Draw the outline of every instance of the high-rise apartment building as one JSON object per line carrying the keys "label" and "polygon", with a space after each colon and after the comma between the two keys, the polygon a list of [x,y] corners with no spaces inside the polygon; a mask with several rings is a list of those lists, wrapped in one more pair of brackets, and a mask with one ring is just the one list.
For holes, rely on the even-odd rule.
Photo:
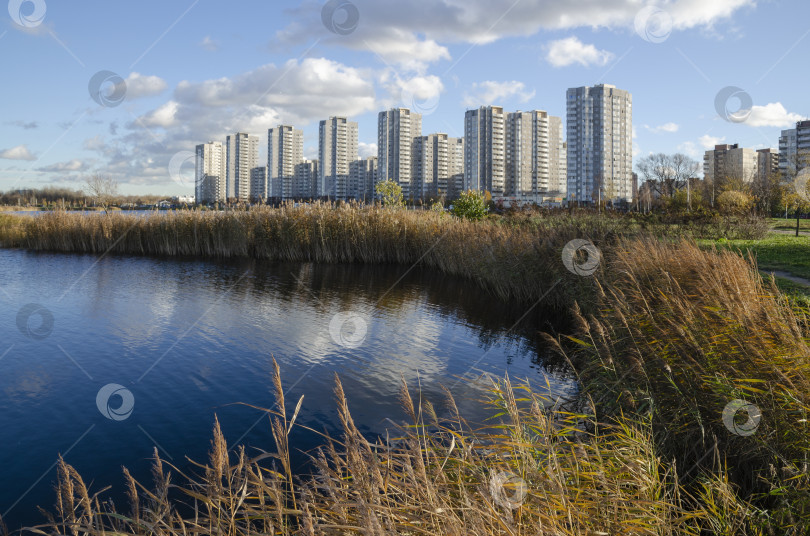
{"label": "high-rise apartment building", "polygon": [[465,145],[465,139],[462,137],[448,137],[448,171],[447,194],[448,199],[456,199],[464,189],[464,171],[465,159],[464,155]]}
{"label": "high-rise apartment building", "polygon": [[464,188],[482,191],[489,191],[493,197],[503,197],[505,189],[505,122],[506,118],[502,106],[483,106],[477,109],[467,110],[465,114],[464,159]]}
{"label": "high-rise apartment building", "polygon": [[412,156],[414,173],[411,188],[412,198],[421,199],[437,198],[443,195],[447,195],[450,176],[451,164],[450,145],[457,145],[456,139],[442,133],[437,133],[424,136],[420,136],[414,139]]}
{"label": "high-rise apartment building", "polygon": [[632,96],[628,91],[619,89],[611,85],[601,84],[593,87],[587,86],[567,89],[566,100],[567,132],[567,194],[569,201],[589,203],[599,200],[621,200],[632,201]]}
{"label": "high-rise apartment building", "polygon": [[196,146],[195,171],[195,197],[197,203],[211,203],[225,200],[227,184],[226,173],[226,160],[224,148],[221,142],[210,141]]}
{"label": "high-rise apartment building", "polygon": [[769,178],[779,173],[779,151],[769,148],[757,150],[757,181],[764,184]]}
{"label": "high-rise apartment building", "polygon": [[281,125],[268,130],[268,143],[267,160],[269,191],[268,196],[283,199],[292,199],[295,195],[295,176],[296,166],[303,161],[303,131],[288,125]]}
{"label": "high-rise apartment building", "polygon": [[318,160],[305,160],[295,166],[295,178],[293,192],[293,197],[297,199],[304,199],[317,197],[319,176],[318,169]]}
{"label": "high-rise apartment building", "polygon": [[554,116],[549,116],[549,181],[547,190],[540,193],[553,197],[565,197],[567,188],[567,144],[565,140],[565,134],[563,129],[562,118]]}
{"label": "high-rise apartment building", "polygon": [[226,157],[227,199],[248,200],[250,191],[250,174],[252,169],[258,166],[258,147],[259,141],[258,137],[244,133],[238,133],[226,137]]}
{"label": "high-rise apartment building", "polygon": [[350,166],[349,197],[367,202],[369,202],[374,199],[375,192],[374,188],[377,181],[377,164],[378,158],[375,156],[368,157],[359,159],[352,162]]}
{"label": "high-rise apartment building", "polygon": [[798,171],[806,167],[810,166],[810,119],[796,122],[796,127],[792,129],[782,130],[779,140],[779,169],[785,178],[789,180]]}
{"label": "high-rise apartment building", "polygon": [[319,128],[319,179],[316,195],[320,197],[329,197],[333,199],[347,199],[349,176],[349,166],[358,158],[358,125],[344,117],[331,117],[327,120],[321,120]]}
{"label": "high-rise apartment building", "polygon": [[704,179],[709,183],[716,186],[730,182],[737,183],[750,183],[757,177],[758,169],[758,153],[752,148],[742,148],[737,144],[721,144],[715,146],[713,150],[707,150],[704,155]]}
{"label": "high-rise apartment building", "polygon": [[269,197],[271,197],[269,193],[268,172],[268,168],[265,166],[260,166],[251,169],[250,179],[249,200],[252,202],[263,202]]}
{"label": "high-rise apartment building", "polygon": [[421,135],[421,126],[422,118],[421,114],[413,112],[406,108],[394,108],[378,113],[378,177],[380,181],[392,180],[400,186],[406,199],[414,197],[410,190],[414,164],[411,156],[413,140]]}

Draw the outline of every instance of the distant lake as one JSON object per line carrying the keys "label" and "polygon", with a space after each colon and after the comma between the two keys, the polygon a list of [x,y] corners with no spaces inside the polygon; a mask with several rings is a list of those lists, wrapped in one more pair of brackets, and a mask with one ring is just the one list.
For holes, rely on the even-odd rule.
{"label": "distant lake", "polygon": [[[528,307],[496,300],[474,284],[425,270],[391,266],[287,264],[252,261],[229,262],[35,253],[0,249],[0,299],[3,303],[0,348],[0,418],[2,423],[0,509],[10,529],[43,521],[35,506],[53,511],[55,471],[53,466],[60,452],[97,490],[112,484],[115,504],[128,511],[123,494],[122,464],[147,485],[155,445],[163,457],[189,470],[185,456],[205,462],[215,414],[219,419],[229,444],[274,449],[266,415],[241,403],[270,408],[274,402],[271,389],[272,356],[280,363],[290,413],[301,395],[305,396],[298,423],[339,434],[333,397],[334,373],[340,374],[356,424],[371,438],[406,418],[397,401],[401,377],[440,408],[444,407],[442,385],[452,387],[462,413],[473,419],[483,417],[477,402],[487,385],[481,373],[530,379],[539,388],[548,381],[554,394],[569,394],[575,387],[572,378],[548,357],[537,329],[553,329],[542,317],[542,305],[523,318]],[[305,453],[322,443],[317,436],[297,428],[291,436],[297,466],[304,467]]]}

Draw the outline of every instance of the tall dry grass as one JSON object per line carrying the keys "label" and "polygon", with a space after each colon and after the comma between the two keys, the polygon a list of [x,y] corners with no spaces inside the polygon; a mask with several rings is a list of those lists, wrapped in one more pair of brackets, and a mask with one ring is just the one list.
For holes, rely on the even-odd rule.
{"label": "tall dry grass", "polygon": [[674,473],[657,457],[647,424],[625,419],[612,426],[602,426],[583,415],[553,408],[550,401],[526,384],[493,383],[488,403],[497,419],[481,429],[462,419],[449,393],[446,401],[453,417],[441,421],[430,404],[416,401],[404,383],[401,399],[411,421],[399,437],[370,442],[357,430],[339,379],[334,389],[343,431],[341,438],[325,438],[325,446],[311,457],[316,468],[313,478],[297,481],[289,466],[290,441],[301,402],[285,401],[277,367],[274,382],[278,409],[271,418],[276,453],[249,458],[243,448],[231,455],[216,423],[208,463],[199,465],[197,475],[184,474],[155,455],[153,485],[145,486],[125,474],[129,483],[129,511],[117,512],[87,488],[79,474],[62,460],[59,464],[57,505],[49,524],[27,530],[44,534],[100,535],[109,533],[142,535],[263,534],[440,534],[445,535],[544,534],[567,535],[596,534],[697,534],[699,513],[684,510]]}
{"label": "tall dry grass", "polygon": [[588,226],[578,219],[565,216],[541,220],[531,226],[466,221],[441,213],[390,209],[374,206],[316,204],[296,207],[289,205],[276,209],[261,207],[229,212],[199,211],[180,211],[143,216],[117,213],[88,215],[59,211],[35,217],[10,217],[0,222],[0,245],[42,251],[81,253],[209,257],[248,257],[282,261],[332,263],[390,263],[426,266],[476,281],[489,292],[504,298],[533,301],[545,295],[557,280],[561,280],[553,293],[547,296],[545,303],[567,309],[576,293],[582,298],[592,293],[582,291],[591,283],[566,272],[559,253],[569,240],[586,236],[596,244],[615,240],[626,226],[622,220],[598,219]]}
{"label": "tall dry grass", "polygon": [[[803,326],[807,319],[799,318],[771,281],[762,281],[754,262],[729,252],[701,249],[689,241],[670,245],[656,240],[624,241],[609,255],[611,260],[599,287],[601,310],[593,315],[578,314],[578,349],[570,355],[581,376],[584,392],[595,400],[593,407],[602,423],[624,414],[649,417],[658,451],[677,466],[683,488],[701,496],[704,502],[733,495],[735,501],[717,501],[719,518],[745,515],[746,521],[735,533],[784,533],[805,534],[810,532],[810,480],[808,473],[810,434],[807,419],[810,408],[810,351]],[[757,407],[761,413],[759,424],[750,435],[744,426],[749,412],[739,411],[730,429],[722,418],[731,401],[742,400]]]}
{"label": "tall dry grass", "polygon": [[[215,256],[245,256],[294,261],[419,263],[469,278],[503,296],[532,300],[546,292],[555,277],[563,281],[556,305],[572,307],[577,329],[570,339],[551,339],[581,377],[580,396],[565,407],[550,407],[541,390],[503,380],[492,388],[493,421],[482,427],[468,423],[455,410],[451,419],[439,420],[430,404],[416,402],[403,390],[403,403],[413,420],[397,440],[364,438],[355,427],[339,382],[335,393],[344,432],[340,438],[324,438],[324,448],[314,457],[315,475],[310,479],[293,476],[288,460],[297,411],[283,397],[280,378],[274,377],[280,410],[271,420],[276,449],[251,460],[243,450],[231,458],[217,426],[209,460],[196,475],[183,475],[156,456],[155,483],[149,487],[130,480],[131,511],[115,512],[84,486],[79,475],[64,463],[60,465],[59,499],[50,524],[36,530],[51,534],[443,534],[810,534],[810,483],[808,476],[810,377],[806,319],[794,311],[772,283],[761,279],[752,260],[682,242],[632,236],[617,218],[594,219],[591,225],[561,216],[544,220],[470,223],[435,214],[369,208],[320,206],[217,214],[181,213],[135,220],[122,215],[81,216],[56,213],[3,228],[2,243],[44,250]],[[602,247],[604,263],[596,278],[567,277],[559,259],[562,246],[573,237],[587,237]],[[751,435],[735,434],[722,419],[728,403],[739,398],[761,410],[760,423]]]}

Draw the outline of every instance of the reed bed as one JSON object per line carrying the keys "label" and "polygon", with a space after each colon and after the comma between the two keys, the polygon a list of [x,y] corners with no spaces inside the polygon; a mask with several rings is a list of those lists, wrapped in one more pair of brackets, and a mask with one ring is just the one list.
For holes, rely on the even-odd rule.
{"label": "reed bed", "polygon": [[[313,455],[314,475],[296,477],[290,467],[289,454],[301,405],[285,401],[278,371],[273,379],[279,409],[270,413],[275,448],[251,457],[242,449],[231,456],[216,425],[210,459],[193,474],[184,474],[155,455],[155,482],[148,487],[129,478],[130,511],[116,513],[99,492],[91,492],[74,469],[60,462],[57,505],[47,523],[31,533],[84,535],[119,534],[482,534],[659,534],[810,534],[810,482],[808,478],[810,378],[807,318],[757,272],[755,260],[731,252],[701,249],[692,242],[655,238],[635,232],[622,218],[588,216],[584,223],[561,215],[545,219],[467,222],[444,215],[372,208],[315,206],[218,214],[185,213],[137,219],[121,215],[80,216],[58,213],[1,227],[3,244],[42,250],[229,257],[242,256],[293,261],[418,263],[473,280],[503,297],[535,301],[559,281],[555,305],[569,309],[577,327],[570,337],[547,337],[580,377],[581,393],[563,405],[552,404],[542,386],[505,379],[494,381],[487,401],[493,418],[484,425],[466,422],[447,393],[451,418],[438,419],[436,409],[403,386],[402,402],[412,422],[395,438],[366,438],[356,429],[338,379],[335,393],[343,430],[340,438],[324,437],[324,447]],[[561,266],[561,246],[576,237],[588,238],[602,247],[603,263],[593,278],[573,276]],[[741,412],[728,404],[739,399],[749,406]]]}
{"label": "reed bed", "polygon": [[[745,516],[732,534],[807,534],[810,530],[810,479],[808,475],[810,392],[810,352],[806,337],[806,318],[795,311],[777,289],[773,280],[762,280],[753,261],[728,251],[704,250],[687,241],[671,245],[654,240],[623,241],[611,252],[611,261],[599,285],[600,312],[593,315],[578,314],[577,347],[569,356],[580,374],[585,393],[597,400],[593,407],[601,423],[624,414],[649,417],[658,451],[678,468],[682,488],[698,494],[707,502],[720,491],[735,498],[731,506],[718,507],[719,518]],[[744,400],[747,409],[732,414]]]}
{"label": "reed bed", "polygon": [[[229,212],[199,211],[179,211],[142,216],[117,213],[88,215],[59,211],[35,217],[8,217],[0,223],[0,245],[40,251],[80,253],[231,258],[244,257],[282,261],[330,263],[390,263],[426,266],[453,275],[474,280],[495,296],[534,302],[545,295],[545,305],[567,310],[576,293],[582,298],[592,293],[582,291],[591,283],[566,271],[560,255],[563,246],[571,239],[586,237],[598,245],[615,240],[627,224],[621,219],[595,218],[591,226],[564,214],[533,225],[466,221],[443,213],[401,210],[372,206],[316,204],[296,207],[289,205],[276,209],[261,207]],[[552,286],[556,287],[553,293],[546,295]]]}
{"label": "reed bed", "polygon": [[80,475],[62,460],[59,465],[56,509],[48,525],[27,529],[41,534],[236,535],[259,534],[437,534],[448,535],[541,534],[569,535],[594,534],[698,534],[700,514],[684,510],[675,478],[656,456],[648,425],[627,419],[605,428],[586,416],[551,408],[551,401],[525,383],[513,384],[508,380],[493,383],[488,400],[497,419],[481,429],[463,420],[451,395],[446,398],[452,417],[440,420],[430,403],[415,401],[406,384],[402,388],[402,401],[411,421],[399,437],[370,442],[356,429],[339,379],[334,389],[344,435],[338,440],[326,436],[324,447],[312,456],[317,471],[310,480],[296,480],[290,469],[288,455],[299,406],[285,400],[277,367],[274,382],[278,407],[270,419],[277,452],[249,458],[243,448],[231,455],[216,423],[208,463],[199,465],[197,475],[185,475],[155,455],[153,484],[147,488],[128,476],[130,511],[117,513],[87,488]]}

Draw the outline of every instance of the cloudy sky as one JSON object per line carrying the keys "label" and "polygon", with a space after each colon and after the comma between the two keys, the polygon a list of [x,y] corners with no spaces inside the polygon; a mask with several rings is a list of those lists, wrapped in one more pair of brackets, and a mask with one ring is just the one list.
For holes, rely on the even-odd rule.
{"label": "cloudy sky", "polygon": [[376,154],[376,112],[392,106],[405,106],[423,113],[423,133],[442,132],[461,137],[465,109],[492,103],[510,110],[542,109],[564,117],[566,88],[607,82],[632,92],[634,100],[634,160],[651,152],[684,152],[700,160],[704,149],[716,143],[737,143],[756,148],[777,146],[779,131],[810,115],[807,59],[810,54],[810,5],[804,0],[346,0],[290,2],[258,1],[231,3],[211,0],[115,2],[101,1],[10,0],[7,13],[0,13],[0,47],[3,77],[0,122],[0,190],[54,185],[80,188],[87,173],[103,172],[119,179],[124,193],[192,194],[193,145],[241,130],[260,135],[264,161],[267,129],[283,122],[305,129],[305,155],[316,157],[319,119],[344,114],[359,122],[361,156]]}

